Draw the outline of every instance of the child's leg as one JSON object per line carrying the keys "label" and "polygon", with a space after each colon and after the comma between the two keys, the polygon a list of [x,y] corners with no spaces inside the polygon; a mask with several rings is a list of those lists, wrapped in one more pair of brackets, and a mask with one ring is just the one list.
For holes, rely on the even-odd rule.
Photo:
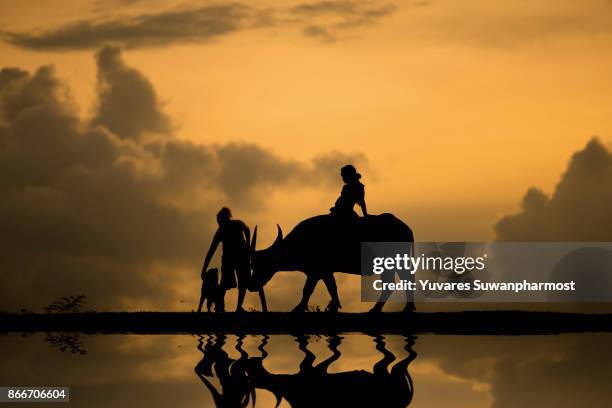
{"label": "child's leg", "polygon": [[224,304],[224,299],[226,290],[222,288],[219,288],[217,292],[217,298],[215,304],[215,311],[218,312],[223,312],[225,311]]}
{"label": "child's leg", "polygon": [[211,312],[212,305],[213,303],[213,299],[209,297],[207,300],[207,311],[210,312]]}

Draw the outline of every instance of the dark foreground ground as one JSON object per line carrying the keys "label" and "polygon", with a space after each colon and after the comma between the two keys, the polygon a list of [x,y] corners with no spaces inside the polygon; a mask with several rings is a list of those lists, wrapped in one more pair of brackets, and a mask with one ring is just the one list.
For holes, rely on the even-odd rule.
{"label": "dark foreground ground", "polygon": [[155,334],[170,333],[207,333],[217,332],[253,334],[335,333],[348,332],[402,334],[434,333],[443,334],[489,334],[493,335],[595,332],[612,332],[612,315],[592,314],[573,314],[507,311],[486,311],[480,312],[419,313],[408,314],[398,313],[367,314],[363,313],[305,313],[301,314],[283,313],[261,313],[257,312],[213,314],[204,313],[146,312],[35,314],[0,314],[0,332],[62,332]]}

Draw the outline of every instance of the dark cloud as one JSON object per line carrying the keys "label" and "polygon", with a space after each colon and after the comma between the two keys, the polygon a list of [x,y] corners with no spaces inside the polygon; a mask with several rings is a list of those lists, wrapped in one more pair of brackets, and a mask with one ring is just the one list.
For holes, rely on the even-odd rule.
{"label": "dark cloud", "polygon": [[214,150],[219,160],[220,166],[217,178],[219,184],[225,186],[225,191],[229,197],[237,200],[242,195],[263,197],[274,186],[290,183],[301,183],[305,185],[311,185],[338,186],[339,169],[347,163],[367,166],[367,160],[363,154],[346,154],[339,152],[333,152],[313,158],[311,163],[297,163],[293,161],[283,159],[256,145],[250,144],[227,144],[220,146],[216,146]]}
{"label": "dark cloud", "polygon": [[390,3],[381,3],[377,1],[364,1],[338,0],[336,1],[324,1],[313,3],[302,4],[294,7],[290,10],[291,14],[301,19],[305,23],[305,27],[303,31],[304,35],[317,38],[326,41],[334,41],[340,37],[342,31],[368,25],[374,24],[380,19],[389,15],[396,10],[396,6]]}
{"label": "dark cloud", "polygon": [[137,71],[125,65],[117,48],[106,47],[96,54],[99,79],[98,108],[91,120],[80,120],[62,82],[55,78],[52,67],[42,67],[32,74],[16,68],[0,69],[0,245],[5,253],[0,260],[1,310],[15,310],[20,307],[35,308],[67,294],[85,293],[94,307],[115,308],[136,303],[158,308],[178,306],[178,286],[185,282],[197,283],[203,247],[210,241],[216,209],[223,203],[252,215],[264,205],[267,194],[282,186],[329,186],[341,165],[351,161],[363,162],[363,157],[333,153],[304,162],[285,159],[255,144],[201,145],[171,137],[168,117],[162,112],[152,85]]}
{"label": "dark cloud", "polygon": [[95,49],[109,43],[116,43],[129,48],[164,46],[180,43],[200,43],[210,41],[239,31],[281,25],[291,27],[296,26],[302,28],[304,35],[332,41],[339,38],[339,33],[374,23],[395,11],[395,6],[389,3],[381,3],[377,0],[364,1],[328,1],[302,4],[289,9],[256,8],[238,3],[229,3],[174,10],[167,10],[127,17],[118,17],[104,20],[88,19],[71,22],[55,28],[33,31],[2,33],[5,41],[19,47],[37,50],[72,50]]}
{"label": "dark cloud", "polygon": [[[189,43],[207,43],[241,31],[273,27],[301,30],[304,36],[323,42],[330,42],[353,37],[359,28],[377,24],[397,11],[400,7],[417,9],[432,6],[431,2],[418,0],[401,2],[381,0],[330,0],[301,3],[291,7],[275,7],[265,8],[237,2],[224,2],[197,7],[168,8],[164,2],[146,2],[148,8],[155,11],[144,13],[137,10],[142,8],[141,0],[118,0],[111,2],[97,2],[94,8],[98,17],[71,21],[55,27],[21,31],[0,31],[1,39],[14,46],[36,50],[75,50],[96,49],[108,43],[116,43],[129,48],[155,47]],[[571,36],[598,35],[609,35],[611,25],[610,1],[603,3],[586,2],[583,7],[569,9],[561,7],[532,7],[505,9],[491,3],[463,6],[453,12],[439,14],[435,19],[415,13],[416,18],[407,23],[403,41],[425,43],[451,43],[481,47],[510,48],[524,45],[546,43]],[[121,9],[122,14],[118,15],[116,9]]]}
{"label": "dark cloud", "polygon": [[310,37],[315,38],[324,42],[332,42],[336,40],[336,38],[330,31],[327,27],[314,25],[307,25],[303,31],[304,35]]}
{"label": "dark cloud", "polygon": [[161,111],[158,100],[152,85],[141,73],[125,64],[121,57],[121,53],[118,47],[107,46],[100,50],[96,56],[98,71],[98,94],[99,100],[96,114],[93,119],[93,124],[103,124],[107,129],[121,137],[134,138],[147,132],[160,133],[168,133],[170,129],[170,122],[166,115]]}
{"label": "dark cloud", "polygon": [[197,8],[173,10],[103,21],[83,20],[69,23],[54,29],[35,32],[5,33],[5,37],[8,42],[19,47],[42,50],[87,49],[97,48],[105,44],[115,42],[127,47],[136,47],[157,46],[189,42],[205,42],[241,30],[269,24],[265,11],[257,10],[238,3],[211,5]]}
{"label": "dark cloud", "polygon": [[535,188],[530,189],[523,198],[522,207],[518,213],[504,217],[495,225],[496,239],[503,241],[595,241],[606,242],[612,240],[612,218],[609,211],[612,206],[612,155],[598,139],[592,139],[584,149],[575,153],[554,192],[549,196]]}
{"label": "dark cloud", "polygon": [[390,4],[377,4],[370,1],[361,1],[340,0],[336,1],[324,1],[313,3],[302,4],[294,7],[290,10],[295,14],[311,16],[326,15],[356,16],[361,18],[376,17],[387,15],[390,11],[394,9],[394,6]]}

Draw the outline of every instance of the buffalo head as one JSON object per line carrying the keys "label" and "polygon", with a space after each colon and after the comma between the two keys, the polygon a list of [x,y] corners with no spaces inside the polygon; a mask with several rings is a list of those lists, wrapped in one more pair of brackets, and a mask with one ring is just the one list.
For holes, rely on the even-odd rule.
{"label": "buffalo head", "polygon": [[263,287],[279,269],[277,268],[279,255],[278,251],[280,244],[283,239],[283,234],[279,225],[277,223],[277,237],[273,244],[268,248],[261,250],[256,250],[257,232],[257,226],[255,228],[251,244],[251,256],[253,273],[251,289],[256,290]]}

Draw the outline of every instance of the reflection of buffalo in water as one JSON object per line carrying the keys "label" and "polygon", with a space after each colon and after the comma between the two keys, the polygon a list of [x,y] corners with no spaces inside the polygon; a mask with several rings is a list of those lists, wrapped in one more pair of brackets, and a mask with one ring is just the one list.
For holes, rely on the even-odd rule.
{"label": "reflection of buffalo in water", "polygon": [[[253,260],[254,282],[260,287],[268,282],[277,271],[299,271],[305,273],[307,277],[301,301],[294,310],[301,311],[306,310],[310,298],[319,280],[323,280],[331,296],[331,301],[327,309],[335,311],[340,307],[336,284],[333,273],[338,272],[361,275],[361,242],[405,242],[410,243],[405,251],[412,252],[413,232],[406,224],[391,214],[380,214],[382,215],[363,217],[343,217],[324,215],[307,219],[298,224],[284,239],[279,226],[278,235],[273,245],[266,249],[254,251]],[[389,294],[383,292],[373,311],[380,311]],[[383,275],[384,281],[393,281],[394,275]],[[252,248],[255,248],[257,233],[256,229],[252,241]],[[409,302],[406,306],[407,311],[413,311],[413,303]]]}
{"label": "reflection of buffalo in water", "polygon": [[[357,370],[335,373],[328,373],[328,367],[342,356],[338,348],[342,339],[336,335],[329,338],[329,349],[333,352],[332,356],[314,366],[315,355],[307,349],[308,340],[306,336],[298,337],[299,348],[306,354],[297,374],[272,374],[262,364],[267,355],[265,349],[266,339],[259,348],[262,352],[262,357],[249,357],[241,347],[243,338],[239,338],[236,348],[241,356],[237,360],[231,359],[223,349],[226,337],[220,336],[214,343],[210,337],[205,345],[201,339],[198,348],[203,353],[203,357],[194,370],[211,392],[217,407],[246,407],[252,399],[255,406],[256,389],[264,389],[273,393],[277,399],[277,406],[283,398],[293,407],[338,407],[342,406],[367,407],[383,405],[389,407],[406,407],[410,404],[413,394],[413,385],[408,370],[408,365],[416,358],[416,354],[412,349],[414,338],[408,338],[406,348],[408,355],[389,369],[390,365],[396,358],[386,347],[383,336],[375,337],[376,348],[384,355],[374,366],[372,372]],[[209,377],[217,377],[222,389],[218,391],[210,382]]]}

